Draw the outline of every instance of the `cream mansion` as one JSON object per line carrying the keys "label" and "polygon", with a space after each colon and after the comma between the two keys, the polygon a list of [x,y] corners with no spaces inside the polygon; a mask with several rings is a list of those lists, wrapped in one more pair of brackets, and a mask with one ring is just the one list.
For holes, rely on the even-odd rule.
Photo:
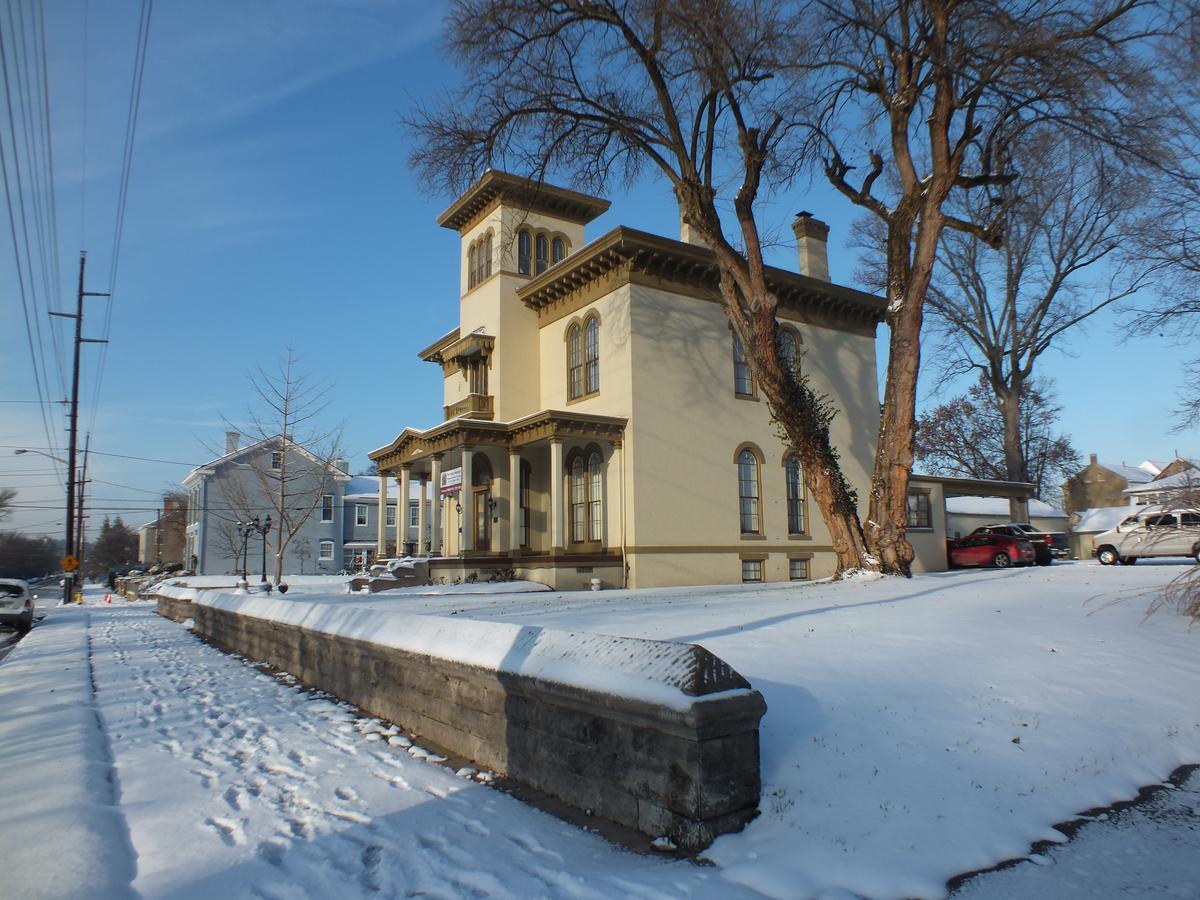
{"label": "cream mansion", "polygon": [[[461,235],[460,325],[420,353],[444,375],[444,422],[407,429],[370,456],[406,498],[415,480],[432,487],[420,495],[418,532],[432,535],[426,547],[434,576],[461,577],[503,569],[560,588],[583,587],[598,578],[606,588],[772,581],[829,576],[836,564],[825,525],[807,502],[799,465],[782,442],[718,300],[714,255],[704,246],[619,227],[586,243],[584,227],[609,208],[609,201],[490,170],[437,220]],[[803,213],[795,221],[800,271],[768,270],[780,301],[781,349],[839,409],[831,429],[848,479],[864,500],[872,466],[878,420],[875,337],[884,307],[877,297],[829,282],[825,225]],[[918,564],[923,562],[919,529],[927,527],[931,554],[924,567],[944,568],[944,527],[931,515],[917,525]],[[940,509],[945,479],[914,482],[914,511]]]}

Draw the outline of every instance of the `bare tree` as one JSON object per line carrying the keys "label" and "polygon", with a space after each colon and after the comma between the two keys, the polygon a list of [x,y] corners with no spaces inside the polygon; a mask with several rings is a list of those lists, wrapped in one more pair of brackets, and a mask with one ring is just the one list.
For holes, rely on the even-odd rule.
{"label": "bare tree", "polygon": [[245,565],[242,526],[259,514],[258,504],[253,503],[243,483],[238,478],[226,476],[217,481],[218,494],[214,490],[215,508],[208,510],[214,532],[214,541],[217,548],[226,556],[233,558],[235,574],[242,571]]}
{"label": "bare tree", "polygon": [[[947,230],[942,237],[940,274],[933,278],[927,300],[937,356],[950,372],[974,371],[993,393],[1002,424],[1001,479],[1036,482],[1029,453],[1028,390],[1039,360],[1089,317],[1138,291],[1147,276],[1147,265],[1127,253],[1133,214],[1138,206],[1143,180],[1133,167],[1119,165],[1103,147],[1081,145],[1069,135],[1045,129],[1033,135],[1017,156],[1021,177],[1008,188],[1018,196],[1007,210],[998,253],[967,232]],[[977,221],[988,218],[987,198],[973,198],[963,215]],[[1010,509],[1015,521],[1028,521],[1028,500],[1011,499]]]}
{"label": "bare tree", "polygon": [[[1155,180],[1137,236],[1137,246],[1159,280],[1158,302],[1130,317],[1129,326],[1133,334],[1169,336],[1185,346],[1194,346],[1200,334],[1200,2],[1181,3],[1181,23],[1160,44],[1158,58],[1168,77],[1170,89],[1155,96],[1163,109],[1162,118],[1169,123],[1169,154],[1175,165]],[[1200,425],[1200,356],[1195,357],[1185,371],[1174,431],[1185,431]]]}
{"label": "bare tree", "polygon": [[[951,0],[831,0],[815,3],[715,0],[457,0],[448,17],[450,50],[468,72],[461,90],[441,104],[419,111],[412,123],[424,139],[413,160],[432,184],[459,189],[487,166],[505,164],[538,177],[556,168],[596,191],[613,178],[629,182],[648,167],[671,182],[682,217],[714,251],[724,309],[742,343],[774,417],[801,458],[807,485],[830,530],[840,570],[865,566],[908,575],[913,551],[904,537],[924,304],[942,232],[949,226],[998,244],[1004,205],[986,224],[960,219],[942,208],[957,193],[995,189],[1014,179],[1007,148],[1030,124],[1050,118],[1110,139],[1124,126],[1125,98],[1145,83],[1128,56],[1143,0],[1032,0],[988,3]],[[776,344],[777,298],[765,269],[755,205],[762,191],[787,187],[816,151],[831,184],[885,223],[890,356],[866,529],[828,436],[834,409],[782,363]],[[855,155],[864,146],[865,173],[856,178]]]}
{"label": "bare tree", "polygon": [[[933,474],[984,479],[1013,480],[1005,460],[1008,431],[1007,409],[1002,408],[988,381],[982,377],[964,395],[954,397],[918,417],[915,439],[915,457]],[[1018,448],[1025,465],[1020,480],[1034,484],[1036,498],[1059,504],[1060,484],[1079,468],[1080,457],[1067,436],[1056,433],[1057,418],[1062,409],[1048,399],[1053,386],[1028,379],[1023,384],[1018,410]],[[1027,503],[1022,517],[1014,514],[1013,521],[1029,521]]]}
{"label": "bare tree", "polygon": [[864,544],[855,495],[844,477],[828,428],[836,410],[779,356],[776,331],[777,295],[767,271],[755,203],[768,184],[784,185],[795,175],[795,160],[803,154],[806,115],[788,59],[803,40],[803,17],[795,6],[763,2],[627,2],[616,0],[456,0],[448,17],[450,50],[468,74],[459,93],[416,114],[412,122],[423,139],[412,160],[431,185],[458,192],[487,167],[500,165],[542,178],[549,169],[565,169],[575,183],[599,192],[611,179],[630,183],[647,167],[671,183],[682,218],[713,251],[723,308],[744,349],[771,413],[801,461],[805,482],[829,529],[840,571],[873,566]]}
{"label": "bare tree", "polygon": [[14,489],[8,488],[0,489],[0,521],[11,516],[13,509],[13,502],[18,492]]}
{"label": "bare tree", "polygon": [[341,427],[326,428],[319,423],[328,406],[328,386],[310,383],[309,377],[298,369],[300,362],[293,348],[288,348],[274,371],[269,372],[259,366],[250,380],[258,403],[249,411],[247,435],[262,447],[263,452],[248,455],[246,460],[271,509],[275,547],[274,580],[277,585],[282,580],[284,555],[289,544],[321,505],[323,495],[329,493],[338,473],[334,463],[340,458]]}
{"label": "bare tree", "polygon": [[[1145,66],[1132,55],[1151,24],[1150,4],[1134,0],[1032,0],[990,3],[955,0],[827,0],[812,7],[816,46],[804,47],[796,64],[810,71],[808,99],[814,109],[826,176],[835,189],[883,223],[889,355],[866,539],[888,572],[908,572],[913,550],[904,537],[908,477],[912,467],[916,394],[925,303],[945,230],[959,231],[990,246],[1000,245],[1012,197],[999,192],[1018,177],[1013,149],[1027,132],[1051,121],[1083,138],[1129,147],[1149,136],[1134,102],[1150,81]],[[999,199],[983,220],[960,216],[953,211],[973,193]]]}

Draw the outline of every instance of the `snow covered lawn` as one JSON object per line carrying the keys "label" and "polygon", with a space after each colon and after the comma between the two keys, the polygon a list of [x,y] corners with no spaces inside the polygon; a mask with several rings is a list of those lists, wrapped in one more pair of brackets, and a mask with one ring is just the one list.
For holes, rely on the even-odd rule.
{"label": "snow covered lawn", "polygon": [[[743,833],[720,838],[707,853],[716,868],[632,854],[411,754],[400,739],[343,707],[293,688],[205,645],[143,603],[54,612],[0,666],[0,748],[20,748],[34,766],[17,781],[0,766],[0,797],[20,796],[19,805],[0,804],[0,833],[11,834],[36,813],[34,784],[47,794],[39,835],[79,822],[104,821],[104,779],[88,804],[78,783],[103,774],[63,760],[112,755],[118,815],[104,843],[57,842],[67,864],[58,882],[21,862],[4,870],[23,896],[73,896],[53,887],[92,867],[111,886],[133,872],[132,889],[147,897],[301,897],[391,895],[538,897],[848,897],[942,896],[947,877],[1027,853],[1031,842],[1062,837],[1049,826],[1084,810],[1133,796],[1183,763],[1200,762],[1200,635],[1169,614],[1143,621],[1146,597],[1109,604],[1118,594],[1155,590],[1182,569],[1177,564],[1106,568],[1087,564],[1056,565],[1047,569],[959,572],[888,581],[562,594],[554,593],[395,598],[392,609],[701,643],[746,675],[769,703],[762,727],[763,812]],[[972,882],[969,896],[1103,896],[1065,849],[1059,866],[1023,866]],[[387,595],[352,597],[311,587],[300,600],[388,608]],[[18,698],[53,687],[70,699],[47,715]],[[1174,851],[1200,858],[1200,829],[1187,827]],[[1189,864],[1181,861],[1163,889],[1189,892]],[[1179,817],[1197,817],[1195,799],[1180,798]],[[93,881],[78,881],[75,896],[92,890]],[[103,730],[83,727],[98,715]]]}

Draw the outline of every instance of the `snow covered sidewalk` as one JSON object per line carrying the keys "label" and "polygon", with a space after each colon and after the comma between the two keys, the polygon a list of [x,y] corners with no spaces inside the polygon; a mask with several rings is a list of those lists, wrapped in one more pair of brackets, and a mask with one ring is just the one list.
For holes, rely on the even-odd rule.
{"label": "snow covered sidewalk", "polygon": [[[56,611],[30,636],[33,642],[69,629],[76,643],[61,650],[86,672],[83,627],[90,616],[97,707],[112,749],[121,804],[137,866],[134,875],[129,849],[110,847],[109,892],[96,890],[90,852],[46,896],[118,896],[122,879],[145,898],[425,896],[430,897],[667,897],[711,895],[722,880],[715,870],[629,853],[493,790],[415,757],[374,720],[356,718],[349,708],[292,687],[200,642],[188,629],[157,616],[148,604]],[[73,840],[42,834],[45,852],[57,859],[78,856]],[[45,723],[29,720],[23,728],[17,716],[4,727],[5,741],[18,732],[43,738]],[[101,740],[83,685],[74,679],[71,700],[92,722],[93,738]],[[49,819],[55,829],[66,819],[70,795]],[[57,686],[61,667],[44,666],[46,688]],[[18,876],[35,886],[40,875],[18,861]],[[0,670],[0,683],[19,689],[7,662]],[[98,770],[85,780],[94,791],[105,783]],[[745,896],[747,892],[721,884],[721,896]],[[26,817],[9,814],[12,830]],[[25,651],[29,665],[46,662]]]}
{"label": "snow covered sidewalk", "polygon": [[93,698],[88,626],[92,611],[72,608],[55,611],[15,648],[0,670],[0,831],[3,853],[0,893],[12,898],[76,898],[85,891],[95,897],[115,898],[132,896],[133,859],[122,814],[116,804],[116,786],[112,782],[108,741],[99,721]]}

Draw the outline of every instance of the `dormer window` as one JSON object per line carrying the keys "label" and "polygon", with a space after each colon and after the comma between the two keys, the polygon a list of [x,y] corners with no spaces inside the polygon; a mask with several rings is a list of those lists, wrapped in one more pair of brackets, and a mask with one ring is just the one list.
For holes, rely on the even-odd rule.
{"label": "dormer window", "polygon": [[279,451],[272,451],[270,461],[270,466],[272,470],[281,470],[283,463],[283,452]]}
{"label": "dormer window", "polygon": [[530,232],[523,230],[518,233],[518,273],[524,275],[531,275],[532,251],[532,238]]}

